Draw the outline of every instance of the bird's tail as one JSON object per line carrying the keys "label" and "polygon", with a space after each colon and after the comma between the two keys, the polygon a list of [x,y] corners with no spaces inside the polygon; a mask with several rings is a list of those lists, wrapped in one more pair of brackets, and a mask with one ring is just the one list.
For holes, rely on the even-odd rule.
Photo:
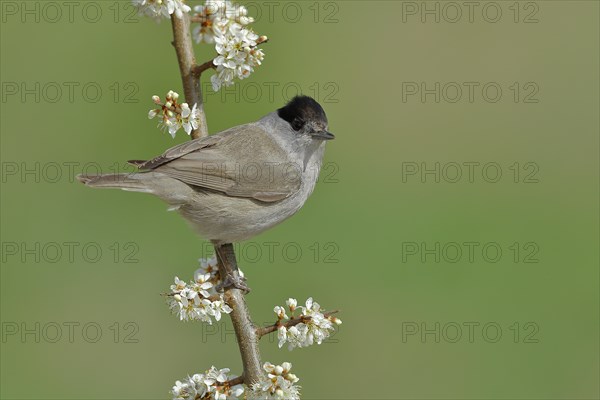
{"label": "bird's tail", "polygon": [[130,191],[150,193],[154,193],[150,185],[147,185],[148,179],[152,173],[131,173],[127,174],[117,174],[95,175],[85,175],[81,174],[77,176],[78,180],[87,186],[95,188],[119,188],[123,190]]}

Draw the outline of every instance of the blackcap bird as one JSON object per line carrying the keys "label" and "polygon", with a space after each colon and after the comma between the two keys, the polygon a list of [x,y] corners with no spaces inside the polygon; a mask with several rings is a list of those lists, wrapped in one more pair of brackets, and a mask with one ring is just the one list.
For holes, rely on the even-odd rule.
{"label": "blackcap bird", "polygon": [[[78,175],[79,181],[93,188],[113,188],[153,194],[167,203],[170,210],[175,210],[184,217],[201,236],[212,241],[219,257],[219,247],[249,239],[282,222],[294,214],[303,206],[315,187],[325,151],[325,142],[334,139],[334,135],[328,132],[328,122],[323,108],[312,98],[305,96],[296,96],[286,105],[255,122],[234,127],[216,134],[184,143],[169,149],[156,158],[146,161],[129,161],[142,171],[128,174],[88,175]],[[224,285],[246,290],[246,286],[235,272],[224,278]],[[222,253],[220,258],[228,256]]]}

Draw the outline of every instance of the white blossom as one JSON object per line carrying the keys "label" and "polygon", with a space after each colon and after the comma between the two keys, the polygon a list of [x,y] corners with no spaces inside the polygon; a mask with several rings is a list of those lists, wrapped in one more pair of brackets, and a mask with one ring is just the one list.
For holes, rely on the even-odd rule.
{"label": "white blossom", "polygon": [[161,119],[159,126],[167,130],[172,137],[174,138],[177,131],[182,127],[189,136],[193,130],[197,129],[199,124],[200,113],[196,103],[191,109],[187,103],[178,103],[179,94],[170,90],[166,97],[164,105],[159,96],[155,95],[152,98],[154,103],[161,107],[149,110],[148,117],[152,119],[160,115]]}
{"label": "white blossom", "polygon": [[210,281],[210,274],[194,274],[194,281],[192,284],[192,288],[197,292],[203,295],[203,297],[207,298],[211,296],[211,294],[208,290],[212,289],[213,285]]}
{"label": "white blossom", "polygon": [[286,319],[288,318],[283,307],[277,306],[274,307],[274,312],[280,320],[282,319]]}
{"label": "white blossom", "polygon": [[133,0],[132,2],[134,6],[138,8],[139,14],[153,18],[158,21],[163,18],[168,18],[174,13],[178,18],[182,18],[183,14],[191,11],[191,8],[185,4],[183,0]]}
{"label": "white blossom", "polygon": [[198,23],[194,28],[192,32],[193,37],[197,43],[205,42],[210,44],[215,43],[215,37],[222,34],[229,24],[235,23],[244,26],[251,23],[255,20],[248,16],[248,12],[245,6],[235,4],[228,0],[207,0],[204,5],[194,7],[194,21]]}
{"label": "white blossom", "polygon": [[[209,274],[210,278],[206,281],[213,283],[213,286],[217,286],[220,281],[220,277],[218,267],[216,256],[212,256],[211,258],[201,258],[198,260],[200,264],[200,268],[195,271],[194,275],[194,279],[197,279],[198,276],[203,275]],[[243,278],[244,276],[243,272],[238,269],[239,276]]]}
{"label": "white blossom", "polygon": [[173,397],[173,400],[186,399],[184,400],[190,399],[194,399],[197,393],[194,386],[193,381],[192,383],[188,377],[184,382],[180,381],[176,381],[175,386],[173,386],[171,393]]}
{"label": "white blossom", "polygon": [[293,298],[289,298],[286,302],[286,304],[289,308],[292,313],[294,312],[297,306],[297,300]]}
{"label": "white blossom", "polygon": [[171,292],[167,300],[169,306],[173,313],[178,315],[180,320],[187,321],[198,320],[212,324],[213,320],[219,321],[223,314],[228,314],[233,311],[225,302],[222,293],[217,293],[214,286],[219,282],[209,273],[201,273],[199,269],[194,275],[194,280],[188,284],[175,276],[175,283],[170,286]]}
{"label": "white blossom", "polygon": [[219,3],[224,3],[222,2],[217,2],[208,0],[204,6],[195,6],[193,10],[197,13],[193,16],[198,23],[192,31],[192,35],[197,44],[203,42],[211,44],[215,42],[214,38],[216,34],[215,27],[220,26],[225,26],[228,22],[226,18],[222,18],[223,13],[219,13],[221,8]]}
{"label": "white blossom", "polygon": [[171,290],[174,291],[180,291],[186,287],[187,286],[186,282],[181,280],[177,277],[175,277],[174,282],[175,280],[175,284],[173,285],[171,285]]}
{"label": "white blossom", "polygon": [[[297,347],[307,347],[306,341],[307,342],[308,327],[303,323],[298,324],[298,325],[290,327],[287,331],[287,335],[286,339],[288,344],[288,350],[292,350]],[[279,348],[280,348],[285,344],[280,341]]]}
{"label": "white blossom", "polygon": [[232,86],[234,78],[245,79],[253,72],[255,67],[260,65],[264,57],[263,51],[257,48],[259,36],[250,30],[237,23],[232,23],[215,38],[216,45],[215,47],[219,55],[212,61],[216,68],[216,73],[211,78],[211,82],[214,90],[218,91],[221,86]]}
{"label": "white blossom", "polygon": [[212,87],[216,92],[223,86],[231,86],[235,78],[240,79],[246,79],[262,61],[264,57],[264,52],[256,47],[268,39],[264,36],[259,36],[247,26],[255,20],[248,15],[248,10],[243,6],[227,0],[207,0],[204,5],[194,7],[195,14],[193,20],[199,24],[193,28],[193,36],[196,42],[214,43],[218,56],[212,61],[217,71],[211,78]]}
{"label": "white blossom", "polygon": [[223,313],[228,314],[232,312],[232,309],[223,301],[225,300],[217,300],[212,302],[211,309],[211,316],[213,316],[218,322],[221,318],[221,313]]}
{"label": "white blossom", "polygon": [[307,333],[306,342],[307,345],[312,345],[315,340],[319,345],[334,331],[334,327],[332,321],[324,316],[320,311],[320,305],[309,298],[306,302],[306,307],[303,308],[302,315],[311,318],[306,324],[308,329]]}
{"label": "white blossom", "polygon": [[275,306],[274,311],[278,316],[278,345],[280,349],[286,342],[290,351],[296,348],[300,348],[307,347],[315,343],[320,344],[328,338],[335,330],[335,325],[340,325],[343,321],[332,316],[325,316],[322,311],[320,305],[311,298],[307,299],[304,306],[297,307],[297,303],[296,299],[290,298],[286,302],[290,310],[298,308],[301,309],[301,322],[300,322],[286,329],[285,325],[287,316],[283,307]]}
{"label": "white blossom", "polygon": [[280,349],[286,342],[287,340],[287,329],[285,326],[281,326],[279,327],[278,328],[278,345]]}
{"label": "white blossom", "polygon": [[207,259],[201,258],[198,260],[200,264],[200,268],[196,270],[194,276],[195,278],[200,275],[204,275],[209,274],[211,278],[208,280],[215,284],[219,279],[219,274],[217,260],[215,256]]}
{"label": "white blossom", "polygon": [[218,369],[213,366],[202,374],[195,374],[191,377],[186,378],[184,381],[177,381],[171,392],[174,400],[192,400],[199,398],[206,400],[212,399],[217,400],[235,400],[244,394],[244,387],[241,385],[230,386],[227,382],[234,378],[229,375],[230,370],[226,368],[224,369]]}
{"label": "white blossom", "polygon": [[198,129],[199,115],[199,111],[197,108],[197,104],[195,104],[191,110],[186,102],[181,105],[182,110],[181,115],[182,119],[181,123],[186,133],[190,135],[193,129]]}
{"label": "white blossom", "polygon": [[252,391],[248,395],[248,400],[297,400],[300,398],[299,393],[300,387],[294,384],[299,380],[294,374],[290,373],[292,367],[291,363],[286,362],[280,365],[274,365],[268,362],[263,365],[263,369],[267,372],[267,378],[251,386]]}

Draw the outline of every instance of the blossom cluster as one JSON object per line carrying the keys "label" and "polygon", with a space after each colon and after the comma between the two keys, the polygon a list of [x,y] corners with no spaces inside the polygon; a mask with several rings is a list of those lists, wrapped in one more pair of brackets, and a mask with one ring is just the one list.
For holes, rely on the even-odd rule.
{"label": "blossom cluster", "polygon": [[182,18],[183,14],[191,11],[191,8],[184,3],[184,0],[132,0],[133,4],[138,10],[139,14],[154,18],[155,20],[159,21],[163,18],[169,18],[171,14],[175,14],[177,18]]}
{"label": "blossom cluster", "polygon": [[294,384],[300,380],[295,375],[290,372],[292,364],[288,362],[278,365],[274,365],[268,362],[263,365],[263,369],[267,372],[267,378],[260,382],[252,385],[251,390],[248,394],[248,400],[297,400],[300,398],[299,393],[300,387]]}
{"label": "blossom cluster", "polygon": [[[240,79],[246,79],[264,59],[264,52],[256,46],[267,41],[266,36],[258,36],[249,26],[255,20],[248,15],[248,9],[242,5],[236,4],[229,0],[206,0],[205,5],[195,6],[192,21],[198,24],[192,29],[192,36],[197,43],[203,42],[215,45],[217,55],[212,62],[217,72],[211,77],[212,88],[217,91],[223,86],[232,86],[235,78]],[[183,0],[133,0],[133,4],[137,7],[140,13],[159,20],[174,14],[179,18],[192,10]],[[169,126],[169,132],[178,128]]]}
{"label": "blossom cluster", "polygon": [[200,114],[195,103],[191,109],[187,103],[178,103],[179,94],[173,91],[169,91],[166,96],[165,104],[160,97],[155,94],[152,98],[153,102],[160,108],[151,109],[148,114],[148,118],[152,119],[160,115],[161,119],[159,124],[162,128],[168,130],[169,134],[174,138],[177,131],[182,127],[189,136],[193,130],[198,128]]}
{"label": "blossom cluster", "polygon": [[189,284],[175,276],[175,283],[170,287],[171,291],[167,301],[169,306],[173,313],[178,315],[181,321],[185,321],[198,320],[212,324],[213,320],[219,321],[223,313],[228,314],[233,310],[224,302],[223,294],[216,291],[215,287],[218,283],[218,272],[215,259],[208,260],[200,259],[201,267],[194,274],[194,279]]}
{"label": "blossom cluster", "polygon": [[[306,299],[305,306],[298,306],[296,299],[290,298],[285,302],[291,314],[291,318],[287,316],[285,308],[280,306],[275,306],[274,311],[278,318],[278,344],[280,349],[286,342],[290,351],[297,347],[300,348],[307,347],[315,343],[320,344],[332,334],[335,330],[335,326],[342,324],[341,320],[331,315],[325,316],[322,311],[320,305],[311,298]],[[299,317],[301,322],[290,327],[286,327],[286,318],[289,321],[294,319],[294,313],[296,309],[301,309],[301,314]]]}
{"label": "blossom cluster", "polygon": [[243,385],[237,385],[231,386],[228,382],[233,378],[229,376],[230,369],[218,369],[213,366],[203,374],[196,374],[181,381],[176,381],[171,392],[174,400],[179,400],[210,399],[219,400],[238,399],[244,393],[244,389]]}
{"label": "blossom cluster", "polygon": [[175,383],[171,391],[173,400],[192,400],[196,399],[209,400],[235,400],[239,399],[252,400],[299,400],[300,386],[296,385],[300,378],[290,372],[292,367],[291,363],[285,362],[280,365],[274,365],[268,362],[262,366],[267,375],[259,382],[252,385],[249,389],[241,384],[232,384],[233,376],[229,375],[230,369],[218,369],[213,366],[202,374],[195,374]]}
{"label": "blossom cluster", "polygon": [[232,86],[234,78],[245,79],[253,72],[255,67],[261,65],[264,55],[263,51],[256,47],[261,43],[267,41],[266,37],[258,35],[246,26],[255,20],[248,16],[248,11],[243,5],[235,4],[228,0],[207,0],[205,5],[194,7],[195,14],[193,20],[199,23],[193,30],[193,36],[196,42],[214,43],[218,56],[212,61],[216,68],[216,74],[211,77],[211,82],[214,90],[218,91],[222,86]]}

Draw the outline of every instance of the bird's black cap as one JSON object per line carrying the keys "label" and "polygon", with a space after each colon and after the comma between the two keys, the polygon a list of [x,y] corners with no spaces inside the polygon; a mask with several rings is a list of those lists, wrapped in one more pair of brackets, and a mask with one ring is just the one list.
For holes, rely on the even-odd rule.
{"label": "bird's black cap", "polygon": [[286,105],[278,110],[278,116],[288,122],[294,130],[300,130],[305,124],[310,123],[311,126],[320,127],[326,130],[328,122],[326,115],[323,109],[319,103],[309,96],[299,95],[290,100]]}

